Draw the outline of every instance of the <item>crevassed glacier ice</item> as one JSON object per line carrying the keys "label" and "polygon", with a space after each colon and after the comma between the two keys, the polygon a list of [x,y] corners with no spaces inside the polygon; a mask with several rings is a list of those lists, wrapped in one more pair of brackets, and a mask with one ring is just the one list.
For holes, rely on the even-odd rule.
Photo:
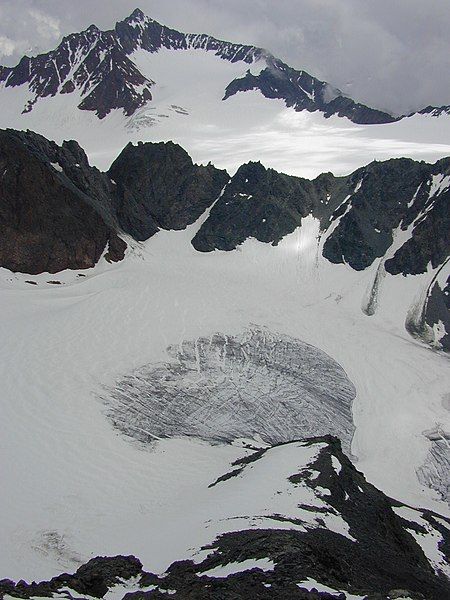
{"label": "crevassed glacier ice", "polygon": [[354,386],[340,365],[321,350],[292,337],[273,333],[266,329],[252,326],[239,335],[219,333],[174,345],[166,349],[170,358],[167,362],[146,365],[126,376],[104,395],[109,417],[122,432],[144,442],[163,437],[193,436],[211,441],[228,442],[238,438],[252,438],[260,436],[266,443],[277,443],[315,435],[332,434],[339,437],[348,452],[354,428],[352,419],[351,406],[356,393]]}

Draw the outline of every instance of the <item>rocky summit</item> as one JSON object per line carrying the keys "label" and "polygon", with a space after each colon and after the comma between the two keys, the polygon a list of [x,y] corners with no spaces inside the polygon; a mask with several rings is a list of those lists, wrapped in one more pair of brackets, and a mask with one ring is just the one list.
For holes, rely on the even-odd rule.
{"label": "rocky summit", "polygon": [[136,146],[130,143],[121,153],[111,166],[107,174],[115,184],[119,199],[117,207],[118,220],[122,228],[136,239],[145,241],[160,229],[183,229],[197,220],[219,195],[229,178],[227,172],[216,169],[213,165],[203,166],[194,164],[186,151],[176,144],[169,143],[141,143]]}

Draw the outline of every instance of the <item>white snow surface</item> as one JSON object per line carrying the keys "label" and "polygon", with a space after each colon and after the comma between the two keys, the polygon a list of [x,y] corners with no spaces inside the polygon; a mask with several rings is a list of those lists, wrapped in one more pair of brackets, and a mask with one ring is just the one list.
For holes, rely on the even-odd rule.
{"label": "white snow surface", "polygon": [[338,475],[339,475],[342,469],[342,466],[338,458],[333,455],[332,454],[331,459],[333,467]]}
{"label": "white snow surface", "polygon": [[[317,518],[324,524],[326,528],[348,538],[352,541],[356,541],[349,533],[349,526],[326,501],[323,491],[330,492],[317,486],[313,489],[304,483],[294,484],[288,478],[300,472],[316,459],[320,451],[326,445],[318,443],[308,447],[299,441],[275,447],[266,452],[260,459],[246,466],[243,472],[213,486],[210,493],[210,518],[203,533],[206,543],[208,539],[214,540],[219,534],[246,529],[296,529],[302,531],[319,526]],[[316,512],[300,506],[317,507]]]}
{"label": "white snow surface", "polygon": [[[411,528],[409,531],[416,541],[421,547],[431,566],[438,573],[444,573],[450,580],[450,566],[443,552],[439,549],[439,545],[443,542],[443,535],[426,520],[422,518],[420,512],[408,507],[403,506],[392,508],[396,514],[405,519],[417,523],[427,532],[425,533],[418,532]],[[442,525],[447,526],[443,521]]]}
{"label": "white snow surface", "polygon": [[[342,590],[337,590],[319,582],[311,578],[309,578],[303,582],[296,584],[301,588],[305,589],[309,591],[315,590],[319,592],[327,592],[331,594],[336,594],[343,593]],[[350,594],[345,591],[346,600],[364,600],[365,596]]]}
{"label": "white snow surface", "polygon": [[[320,254],[317,221],[308,216],[302,228],[285,237],[277,247],[248,239],[236,252],[197,253],[189,243],[202,220],[181,232],[161,232],[142,245],[131,241],[125,261],[112,265],[103,260],[94,268],[83,272],[68,271],[55,275],[28,276],[0,270],[2,360],[0,364],[1,395],[0,446],[2,491],[0,495],[0,578],[41,580],[75,568],[97,555],[134,554],[153,572],[162,572],[175,560],[191,556],[205,543],[212,543],[217,532],[251,526],[281,526],[269,517],[274,513],[295,515],[301,509],[285,478],[308,458],[309,448],[287,446],[288,455],[271,451],[241,476],[208,488],[221,475],[232,470],[231,463],[243,455],[242,441],[231,445],[211,444],[191,438],[166,439],[145,445],[129,439],[113,429],[98,398],[106,387],[143,364],[166,360],[166,347],[218,331],[236,335],[252,323],[289,335],[321,348],[343,367],[358,391],[353,404],[355,431],[351,450],[358,469],[381,490],[407,504],[450,513],[437,494],[419,483],[415,471],[425,461],[431,442],[422,432],[449,420],[445,402],[449,382],[448,359],[411,338],[404,328],[405,315],[436,272],[406,277],[384,276],[375,313],[369,317],[360,310],[363,296],[376,275],[377,265],[358,273],[346,265],[330,265]],[[328,527],[347,536],[346,524],[338,515],[325,515]],[[327,496],[308,499],[321,507]],[[47,283],[58,279],[61,285]]]}
{"label": "white snow surface", "polygon": [[442,174],[433,175],[432,180],[429,196],[431,198],[439,195],[450,187],[450,176],[446,176]]}
{"label": "white snow surface", "polygon": [[270,571],[274,569],[275,563],[266,557],[261,559],[249,559],[241,562],[231,563],[201,572],[199,575],[217,578],[224,577],[256,568],[260,569],[263,571]]}
{"label": "white snow surface", "polygon": [[361,126],[336,116],[327,119],[320,113],[297,112],[286,107],[284,101],[264,98],[259,91],[241,92],[222,102],[227,84],[236,78],[244,76],[247,70],[257,74],[266,64],[263,59],[250,65],[242,61],[231,63],[204,49],[172,50],[162,49],[155,53],[138,50],[131,57],[143,74],[156,83],[152,88],[153,99],[129,118],[116,109],[100,121],[93,112],[77,109],[82,99],[79,92],[40,99],[29,113],[20,113],[32,95],[25,86],[7,88],[0,84],[0,126],[34,130],[59,143],[65,139],[77,139],[87,152],[92,164],[106,170],[128,141],[174,141],[180,143],[198,163],[210,162],[233,173],[239,165],[250,160],[261,160],[265,165],[290,174],[313,177],[323,172],[331,171],[338,175],[346,174],[371,161],[403,156],[430,161],[450,155],[450,115],[444,114],[439,117],[416,115],[393,124]]}
{"label": "white snow surface", "polygon": [[55,170],[59,172],[63,172],[63,170],[59,163],[51,163],[51,165]]}

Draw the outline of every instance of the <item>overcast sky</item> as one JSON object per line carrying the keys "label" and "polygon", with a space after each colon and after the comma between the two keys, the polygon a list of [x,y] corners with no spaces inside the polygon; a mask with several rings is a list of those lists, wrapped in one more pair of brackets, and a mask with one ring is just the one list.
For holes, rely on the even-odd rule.
{"label": "overcast sky", "polygon": [[32,54],[54,48],[63,35],[83,29],[93,23],[103,29],[111,28],[116,21],[124,18],[138,6],[147,14],[163,23],[184,31],[208,33],[227,40],[253,44],[266,48],[295,68],[302,68],[338,87],[353,98],[382,109],[403,112],[429,105],[450,104],[450,0],[138,0],[0,0],[0,64],[14,65],[24,53]]}

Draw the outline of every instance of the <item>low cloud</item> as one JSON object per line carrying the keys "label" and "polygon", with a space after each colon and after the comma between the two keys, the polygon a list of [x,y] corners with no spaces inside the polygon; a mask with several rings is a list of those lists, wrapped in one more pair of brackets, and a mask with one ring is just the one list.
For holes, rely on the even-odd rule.
{"label": "low cloud", "polygon": [[13,55],[16,49],[16,45],[12,40],[5,36],[0,36],[0,55],[8,57]]}
{"label": "low cloud", "polygon": [[58,41],[61,36],[60,21],[57,19],[36,9],[30,9],[28,13],[30,17],[35,23],[37,36],[42,39],[48,41]]}

